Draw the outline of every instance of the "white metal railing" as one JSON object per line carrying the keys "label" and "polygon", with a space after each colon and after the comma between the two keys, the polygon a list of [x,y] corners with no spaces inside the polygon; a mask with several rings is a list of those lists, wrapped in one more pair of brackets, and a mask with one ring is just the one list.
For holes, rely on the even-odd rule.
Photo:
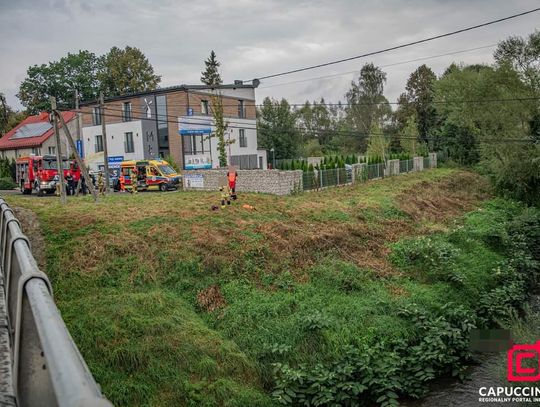
{"label": "white metal railing", "polygon": [[105,399],[76,346],[53,300],[51,285],[46,275],[39,269],[30,249],[29,241],[21,231],[19,222],[5,201],[0,198],[0,272],[3,282],[3,291],[7,313],[11,367],[13,393],[18,407],[35,406],[53,406],[70,407],[74,406],[111,407],[111,403]]}

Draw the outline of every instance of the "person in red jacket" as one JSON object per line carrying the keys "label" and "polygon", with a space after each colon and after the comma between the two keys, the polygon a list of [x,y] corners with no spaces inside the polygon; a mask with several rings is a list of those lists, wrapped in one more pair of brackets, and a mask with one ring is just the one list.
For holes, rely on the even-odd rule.
{"label": "person in red jacket", "polygon": [[227,173],[227,177],[230,193],[233,200],[237,200],[236,189],[236,183],[238,175],[234,167],[230,166],[228,171]]}

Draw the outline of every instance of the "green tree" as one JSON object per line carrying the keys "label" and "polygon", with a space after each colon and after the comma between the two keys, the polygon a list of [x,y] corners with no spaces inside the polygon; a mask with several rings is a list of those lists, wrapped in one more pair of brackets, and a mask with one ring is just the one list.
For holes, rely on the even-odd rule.
{"label": "green tree", "polygon": [[369,156],[373,156],[380,157],[382,161],[386,160],[389,147],[389,140],[385,136],[378,125],[374,123],[370,134],[367,152]]}
{"label": "green tree", "polygon": [[[531,96],[538,96],[540,93],[540,31],[534,31],[527,39],[520,37],[511,37],[506,40],[499,43],[494,55],[495,60],[498,66],[510,65],[519,74],[523,82],[530,88]],[[536,100],[536,103],[529,104],[531,111],[531,117],[529,121],[529,134],[538,141],[540,141],[540,100]]]}
{"label": "green tree", "polygon": [[299,109],[297,113],[298,119],[298,124],[304,129],[302,144],[305,144],[312,140],[316,140],[323,153],[327,153],[334,150],[333,140],[335,135],[338,130],[340,121],[339,112],[340,105],[334,106],[328,106],[322,97],[319,102],[315,101],[312,103],[306,101],[303,107]]}
{"label": "green tree", "polygon": [[1,136],[9,131],[27,117],[27,112],[19,112],[14,110],[8,105],[4,94],[0,92],[0,136]]}
{"label": "green tree", "polygon": [[19,87],[18,97],[31,115],[43,111],[50,110],[50,97],[55,96],[59,107],[74,107],[74,93],[76,89],[83,99],[91,99],[97,97],[99,90],[99,83],[97,79],[99,64],[98,58],[92,52],[82,50],[75,54],[69,53],[58,61],[54,61],[47,64],[35,65],[28,68],[26,77]]}
{"label": "green tree", "polygon": [[408,96],[407,98],[407,93],[403,93],[398,97],[397,104],[397,108],[392,116],[393,123],[399,132],[405,128],[410,117],[416,114],[414,107],[410,102]]}
{"label": "green tree", "polygon": [[217,140],[218,158],[220,167],[227,167],[227,154],[226,149],[227,145],[234,143],[236,141],[233,139],[225,141],[225,132],[228,126],[224,119],[222,99],[221,95],[218,91],[211,96],[212,113],[216,130],[215,131],[215,136]]}
{"label": "green tree", "polygon": [[436,80],[436,76],[432,70],[424,64],[422,65],[409,76],[406,85],[406,96],[408,103],[415,111],[418,128],[418,133],[420,141],[427,143],[430,138],[431,132],[434,128],[436,124],[436,110],[434,104],[434,91],[433,87]]}
{"label": "green tree", "polygon": [[480,158],[477,139],[473,131],[465,126],[460,126],[450,122],[446,122],[443,126],[441,130],[442,135],[445,141],[445,147],[452,159],[458,163],[464,165],[472,165],[478,163]]}
{"label": "green tree", "polygon": [[300,145],[300,133],[296,125],[296,114],[291,108],[287,100],[283,99],[281,101],[273,100],[267,97],[260,108],[257,113],[257,123],[258,145],[262,148],[269,150],[275,148],[275,159],[293,158],[297,157]]}
{"label": "green tree", "polygon": [[[215,136],[217,140],[218,158],[220,167],[224,167],[227,166],[227,159],[226,146],[230,143],[234,143],[236,140],[225,141],[225,132],[227,128],[227,124],[225,123],[222,99],[219,89],[215,89],[211,98],[212,115],[216,129],[215,132]],[[204,62],[206,67],[202,73],[201,80],[204,84],[211,86],[216,86],[221,84],[222,82],[218,69],[221,63],[217,61],[216,53],[212,50],[208,59]]]}
{"label": "green tree", "polygon": [[[488,173],[499,191],[530,203],[540,203],[538,188],[540,181],[540,173],[538,169],[540,158],[540,147],[530,133],[530,123],[534,116],[536,100],[515,100],[510,102],[472,103],[442,103],[437,105],[438,114],[441,119],[441,131],[445,147],[455,155],[453,158],[459,161],[473,161],[470,157],[471,152],[477,151],[480,166]],[[536,94],[532,84],[509,63],[492,66],[451,66],[435,85],[436,100],[493,100],[526,98]]]}
{"label": "green tree", "polygon": [[161,80],[160,76],[155,74],[152,66],[147,58],[142,51],[135,47],[126,46],[123,50],[117,47],[111,48],[109,52],[100,58],[99,69],[97,76],[101,90],[109,96],[148,91],[156,89]]}
{"label": "green tree", "polygon": [[499,66],[508,64],[521,75],[523,81],[529,85],[533,93],[538,94],[540,91],[540,31],[535,31],[526,39],[522,37],[516,36],[511,37],[499,43],[494,53],[494,59]]}
{"label": "green tree", "polygon": [[418,137],[418,125],[416,121],[416,117],[417,116],[413,115],[408,118],[406,125],[402,131],[403,137],[400,138],[400,143],[403,150],[413,156],[417,155]]}
{"label": "green tree", "polygon": [[218,85],[222,84],[222,80],[219,72],[219,68],[221,64],[217,59],[215,52],[212,50],[209,57],[205,62],[205,70],[201,72],[202,74],[201,78],[201,82],[207,85]]}
{"label": "green tree", "polygon": [[17,95],[30,114],[50,110],[50,97],[54,95],[60,108],[70,108],[74,107],[75,90],[77,90],[82,100],[92,100],[98,97],[101,89],[109,96],[155,89],[160,81],[160,77],[154,74],[153,68],[142,52],[136,48],[127,46],[124,50],[114,47],[106,55],[99,57],[88,51],[82,50],[75,54],[69,53],[58,61],[52,61],[47,64],[35,65],[28,68],[26,77],[21,84]]}
{"label": "green tree", "polygon": [[391,114],[391,110],[386,99],[383,94],[384,86],[386,79],[386,74],[382,70],[371,63],[367,63],[361,68],[359,77],[357,82],[351,82],[351,88],[346,94],[346,98],[348,105],[345,110],[347,121],[352,131],[356,133],[352,138],[356,151],[365,151],[367,144],[367,136],[374,125],[381,126],[383,121]]}

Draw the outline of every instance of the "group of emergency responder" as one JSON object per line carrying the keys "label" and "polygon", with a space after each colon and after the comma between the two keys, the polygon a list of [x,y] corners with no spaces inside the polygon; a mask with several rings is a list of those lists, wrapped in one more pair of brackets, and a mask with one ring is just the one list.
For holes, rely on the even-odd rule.
{"label": "group of emergency responder", "polygon": [[[231,200],[237,200],[236,187],[236,183],[238,175],[234,168],[229,168],[227,175],[227,181],[226,185],[222,185],[220,188],[221,200],[221,207],[222,209],[231,204]],[[213,210],[218,209],[214,205],[212,208]]]}
{"label": "group of emergency responder", "polygon": [[[64,181],[67,195],[75,195],[80,192],[85,196],[89,191],[85,179],[82,175],[79,181],[75,182],[74,178],[70,172],[68,172],[65,177]],[[92,183],[98,194],[103,196],[106,192],[105,179],[102,171],[98,171],[97,176],[93,173],[89,173]],[[61,192],[60,185],[60,180],[57,174],[54,179],[56,183],[56,195],[60,196]],[[132,168],[130,171],[130,179],[137,179],[138,174],[136,168]],[[123,177],[120,177],[119,181],[120,191],[125,191]],[[133,195],[137,193],[137,182],[134,182],[130,191]]]}
{"label": "group of emergency responder", "polygon": [[[78,195],[79,192],[85,195],[88,193],[88,187],[85,180],[82,175],[78,181],[76,181],[72,173],[69,170],[64,177],[64,186],[67,195]],[[55,195],[60,197],[61,191],[60,179],[59,174],[55,175],[53,180],[55,184]],[[90,174],[94,188],[96,185],[96,178],[94,174]],[[101,173],[99,173],[97,182],[99,186],[100,178],[103,185],[103,177]]]}
{"label": "group of emergency responder", "polygon": [[[231,200],[237,200],[236,187],[236,183],[238,175],[234,167],[230,167],[226,175],[227,179],[226,183],[220,187],[221,201],[221,208],[225,208],[226,206],[231,204]],[[66,176],[64,180],[67,195],[75,195],[81,192],[85,195],[89,192],[85,180],[82,175],[76,183],[71,172],[67,172]],[[104,175],[102,171],[99,171],[96,176],[92,173],[89,174],[93,185],[99,195],[104,195],[106,190]],[[129,175],[131,180],[138,180],[138,175],[137,168],[135,167],[129,169]],[[59,197],[61,193],[59,176],[57,174],[54,179],[56,183],[56,195]],[[137,181],[131,183],[130,194],[138,194]],[[124,183],[124,177],[120,177],[118,181],[120,191],[126,191]],[[218,209],[217,206],[212,206],[212,209]]]}

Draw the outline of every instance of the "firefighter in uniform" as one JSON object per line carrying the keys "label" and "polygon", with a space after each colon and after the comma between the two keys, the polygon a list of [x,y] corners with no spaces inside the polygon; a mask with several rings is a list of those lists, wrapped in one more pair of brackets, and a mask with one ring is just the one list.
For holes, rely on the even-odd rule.
{"label": "firefighter in uniform", "polygon": [[232,199],[235,200],[237,199],[236,190],[236,184],[238,175],[234,167],[230,166],[228,171],[227,174],[228,185],[231,195]]}
{"label": "firefighter in uniform", "polygon": [[135,194],[137,191],[138,174],[136,168],[131,168],[130,171],[131,188],[131,192]]}
{"label": "firefighter in uniform", "polygon": [[229,196],[230,196],[229,191],[227,186],[222,186],[221,188],[220,186],[221,200],[221,208],[225,208],[226,205],[230,205],[230,201]]}
{"label": "firefighter in uniform", "polygon": [[104,181],[102,172],[100,171],[98,174],[97,184],[99,193],[100,195],[104,195],[105,188],[104,187]]}

